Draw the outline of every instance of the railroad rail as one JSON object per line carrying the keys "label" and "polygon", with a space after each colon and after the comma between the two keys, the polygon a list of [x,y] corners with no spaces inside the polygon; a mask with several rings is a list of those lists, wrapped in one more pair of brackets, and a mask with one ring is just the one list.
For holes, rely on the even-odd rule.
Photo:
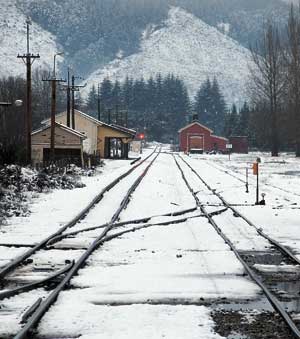
{"label": "railroad rail", "polygon": [[129,188],[117,209],[113,214],[108,224],[103,228],[98,236],[81,256],[78,260],[70,262],[62,269],[40,281],[32,283],[9,290],[0,293],[0,300],[7,298],[42,287],[49,286],[49,283],[55,281],[55,288],[44,300],[40,299],[31,306],[23,316],[21,322],[25,324],[18,334],[13,338],[31,338],[35,327],[51,305],[54,303],[59,294],[83,265],[92,253],[104,242],[107,235],[114,226],[124,208],[126,208],[131,196],[161,152],[156,148],[151,154],[134,166],[114,180],[96,195],[94,199],[74,218],[68,223],[39,243],[35,245],[24,253],[13,260],[0,270],[1,283],[5,284],[5,278],[20,266],[32,262],[29,258],[40,250],[49,250],[49,242],[56,237],[60,236],[67,230],[73,227],[87,216],[90,211],[103,199],[104,195],[117,185],[123,179],[129,175],[152,157],[153,158]]}
{"label": "railroad rail", "polygon": [[88,248],[72,266],[63,279],[55,289],[43,300],[34,305],[30,317],[24,326],[14,338],[15,339],[29,339],[39,322],[48,310],[49,308],[56,300],[61,291],[69,284],[71,280],[84,265],[93,252],[101,246],[104,242],[108,240],[107,236],[110,230],[114,229],[114,224],[118,219],[121,213],[130,201],[130,197],[139,185],[145,176],[148,172],[150,168],[159,155],[160,151],[159,151],[152,161],[148,164],[144,171],[138,177],[131,186],[124,197],[120,205],[113,215],[108,225],[102,230],[100,234],[92,243]]}
{"label": "railroad rail", "polygon": [[[182,167],[174,155],[173,155],[175,162],[187,187],[195,199],[197,205],[201,211],[207,218],[209,222],[215,230],[222,238],[227,245],[228,245],[242,265],[249,276],[261,289],[273,307],[278,313],[291,331],[292,335],[296,338],[300,339],[300,332],[297,326],[278,299],[262,281],[258,275],[254,271],[243,258],[241,254],[230,239],[225,234],[208,212],[197,196],[190,184],[186,176]],[[264,233],[260,228],[255,225],[232,206],[204,180],[194,168],[184,159],[179,154],[178,157],[196,176],[206,187],[209,191],[219,198],[224,206],[225,207],[233,212],[235,216],[243,219],[249,226],[254,227],[259,235],[263,237],[295,264],[300,265],[299,259],[293,255],[291,251]]]}
{"label": "railroad rail", "polygon": [[108,192],[114,187],[122,180],[131,174],[135,170],[139,167],[152,156],[156,152],[157,147],[153,152],[140,162],[118,177],[109,184],[98,193],[86,207],[81,211],[69,222],[63,226],[57,231],[33,246],[27,251],[13,260],[8,264],[1,268],[0,269],[0,282],[13,270],[23,263],[27,259],[39,250],[46,248],[47,244],[54,238],[60,235],[67,230],[75,226],[79,221],[83,220],[90,211],[103,199],[104,195]]}

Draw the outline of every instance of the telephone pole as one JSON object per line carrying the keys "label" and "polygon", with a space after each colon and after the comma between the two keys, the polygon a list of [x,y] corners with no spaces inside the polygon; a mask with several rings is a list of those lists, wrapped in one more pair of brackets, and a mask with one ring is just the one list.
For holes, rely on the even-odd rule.
{"label": "telephone pole", "polygon": [[18,54],[17,58],[21,58],[26,66],[26,104],[25,125],[25,129],[26,151],[26,163],[31,165],[31,144],[32,122],[32,75],[31,68],[33,63],[36,59],[40,58],[39,54],[35,55],[30,53],[30,32],[29,25],[31,24],[28,18],[26,22],[27,28],[27,53],[22,55]]}
{"label": "telephone pole", "polygon": [[119,119],[119,108],[118,104],[116,104],[115,109],[115,124],[118,125]]}
{"label": "telephone pole", "polygon": [[70,69],[68,66],[67,83],[67,114],[67,125],[69,128],[71,124],[70,124],[71,104],[70,99],[71,101],[71,95],[70,78]]}
{"label": "telephone pole", "polygon": [[53,73],[52,78],[48,79],[43,79],[43,81],[46,81],[51,82],[51,127],[50,148],[50,160],[53,161],[55,160],[55,125],[56,105],[56,91],[57,83],[61,82],[65,82],[65,80],[63,79],[57,79],[56,76],[56,56],[64,54],[62,53],[56,53],[54,56],[54,60]]}
{"label": "telephone pole", "polygon": [[71,82],[71,87],[70,87],[72,103],[71,107],[72,125],[72,129],[75,129],[76,126],[75,121],[75,92],[81,91],[80,90],[80,88],[82,88],[86,86],[86,84],[84,85],[75,85],[75,79],[84,79],[82,78],[77,76],[72,75]]}
{"label": "telephone pole", "polygon": [[97,100],[98,116],[98,120],[101,121],[101,98],[100,93],[101,95],[100,88],[100,84],[98,84],[98,91]]}

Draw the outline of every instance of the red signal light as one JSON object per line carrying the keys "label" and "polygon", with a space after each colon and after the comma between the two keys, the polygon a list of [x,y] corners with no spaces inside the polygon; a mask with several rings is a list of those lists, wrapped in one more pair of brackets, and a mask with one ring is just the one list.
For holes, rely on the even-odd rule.
{"label": "red signal light", "polygon": [[140,133],[139,136],[138,136],[140,140],[143,140],[145,137],[146,136],[142,133]]}

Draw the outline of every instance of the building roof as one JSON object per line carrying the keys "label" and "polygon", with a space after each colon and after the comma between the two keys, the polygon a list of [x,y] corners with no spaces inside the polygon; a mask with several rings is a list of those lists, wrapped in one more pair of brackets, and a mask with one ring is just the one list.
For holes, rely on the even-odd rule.
{"label": "building roof", "polygon": [[[55,127],[57,127],[61,129],[66,131],[67,132],[77,136],[83,139],[86,139],[86,136],[83,134],[69,127],[62,124],[60,124],[56,122],[55,125]],[[51,128],[50,124],[46,125],[45,125],[38,129],[32,132],[32,135],[38,134],[39,133],[50,128]]]}
{"label": "building roof", "polygon": [[[75,113],[79,114],[83,117],[90,121],[98,126],[104,126],[111,129],[128,134],[132,136],[134,136],[136,135],[136,131],[129,129],[125,127],[114,124],[108,124],[101,121],[81,111],[77,110],[75,110]],[[67,113],[64,110],[63,112],[56,114],[56,117],[60,117]],[[49,118],[42,121],[41,124],[47,124],[50,122],[50,118]]]}
{"label": "building roof", "polygon": [[130,135],[134,136],[136,135],[136,131],[132,129],[128,129],[127,127],[121,126],[114,124],[109,125],[105,124],[108,127],[113,128],[117,130],[121,131],[125,133],[132,134]]}
{"label": "building roof", "polygon": [[224,140],[227,141],[228,141],[228,138],[223,137],[214,135],[211,135],[211,137]]}
{"label": "building roof", "polygon": [[[97,125],[101,125],[104,124],[104,123],[85,113],[76,109],[75,108],[75,113],[77,113],[83,116],[84,117]],[[63,111],[63,112],[56,114],[56,117],[60,117],[67,113],[67,111]],[[41,122],[41,124],[45,124],[49,123],[50,119],[49,117]]]}
{"label": "building roof", "polygon": [[178,131],[180,133],[185,130],[191,127],[196,124],[197,126],[198,124],[201,128],[205,129],[211,133],[213,133],[213,131],[207,127],[199,123],[198,121],[195,121],[186,126],[182,128]]}

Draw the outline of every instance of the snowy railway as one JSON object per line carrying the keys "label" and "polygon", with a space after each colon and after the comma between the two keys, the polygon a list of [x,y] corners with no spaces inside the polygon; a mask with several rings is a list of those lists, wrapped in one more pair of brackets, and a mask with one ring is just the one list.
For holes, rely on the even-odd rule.
{"label": "snowy railway", "polygon": [[[219,339],[224,337],[212,332],[210,319],[205,306],[226,303],[246,303],[260,295],[262,290],[271,304],[287,325],[282,338],[300,338],[299,330],[273,285],[274,282],[287,283],[300,279],[299,259],[286,247],[267,235],[237,209],[239,205],[227,201],[223,194],[211,187],[207,178],[202,177],[201,170],[203,163],[185,156],[156,150],[105,188],[88,207],[68,224],[42,242],[39,248],[33,247],[22,256],[26,263],[20,268],[14,261],[1,270],[3,286],[10,289],[1,294],[0,322],[11,321],[11,313],[15,314],[14,322],[9,324],[6,335],[0,331],[0,338],[8,338],[79,338],[83,339],[129,337],[158,338],[157,330],[161,331],[161,336],[171,338],[192,338]],[[272,260],[276,264],[284,263],[292,274],[279,272],[268,278],[262,268]],[[62,253],[68,253],[68,262],[63,262]],[[47,272],[47,279],[39,279]],[[39,267],[39,262],[43,262],[45,266]],[[102,251],[94,251],[100,246]]]}
{"label": "snowy railway", "polygon": [[[113,229],[121,213],[127,206],[133,193],[144,177],[158,156],[161,151],[156,148],[151,154],[144,159],[138,162],[135,166],[112,182],[107,186],[95,197],[91,203],[66,225],[61,228],[61,229],[39,243],[31,246],[32,248],[13,260],[0,270],[1,285],[2,289],[6,287],[14,287],[0,292],[0,300],[12,298],[27,292],[36,290],[43,287],[46,292],[41,295],[33,304],[26,308],[26,312],[22,315],[21,319],[16,318],[19,323],[24,325],[20,331],[14,338],[32,338],[33,332],[37,324],[57,298],[59,294],[69,283],[72,278],[85,263],[91,254],[106,241],[115,237],[113,236],[107,236],[108,232]],[[89,227],[71,234],[74,243],[74,235],[90,232],[92,229],[100,231],[100,235],[90,234],[86,240],[87,244],[91,238],[93,242],[89,245],[79,258],[75,258],[66,262],[66,266],[45,278],[37,281],[38,277],[34,276],[39,274],[46,269],[34,267],[34,255],[39,251],[43,250],[47,252],[46,256],[50,258],[46,271],[51,272],[56,265],[50,263],[53,256],[50,252],[59,248],[52,246],[70,235],[64,236],[64,232],[70,228],[74,228],[84,220],[87,219],[89,213],[95,213],[95,208],[101,209],[101,204],[98,206],[103,199],[117,199],[121,199],[120,204],[116,211],[108,211],[107,216],[108,220],[103,226]],[[107,197],[106,194],[111,191],[117,186],[119,188],[121,182],[124,178],[129,177],[133,172],[134,176],[129,181],[130,187],[126,182],[123,188],[123,196]],[[31,279],[36,281],[28,284],[19,277],[25,274]],[[78,248],[74,248],[63,245],[62,250],[78,250]],[[81,236],[80,241],[84,241]],[[108,214],[113,213],[111,217]],[[51,293],[47,290],[50,289]]]}
{"label": "snowy railway", "polygon": [[[248,224],[248,226],[254,228],[258,235],[267,240],[273,246],[273,252],[278,251],[277,257],[278,262],[284,262],[295,265],[293,270],[295,273],[299,269],[300,261],[290,250],[265,234],[260,228],[255,225],[226,201],[222,196],[209,186],[209,185],[189,163],[180,156],[178,156],[183,165],[184,165],[192,172],[188,175],[187,173],[179,163],[177,159],[175,160],[178,167],[181,172],[183,179],[194,197],[197,205],[209,221],[219,235],[220,235],[235,254],[244,267],[247,273],[260,287],[269,301],[277,312],[281,315],[287,325],[295,338],[300,338],[300,332],[297,326],[293,321],[291,317],[275,295],[270,284],[268,285],[262,281],[265,279],[259,275],[259,271],[253,270],[253,266],[259,263],[255,261],[255,256],[248,256],[247,253],[243,253],[236,248],[234,244],[234,240],[226,235],[223,230],[225,220],[223,220],[223,228],[219,219],[217,223],[212,215],[210,215],[205,206],[189,182],[191,174],[196,176],[201,182],[212,194],[218,198],[222,205],[228,209],[231,214],[230,218],[239,218],[241,222]],[[199,185],[196,185],[197,189],[199,189]],[[203,189],[201,186],[199,193]],[[286,277],[284,278],[288,279],[291,277]]]}
{"label": "snowy railway", "polygon": [[[218,166],[214,164],[214,165],[210,162],[209,161],[209,165],[218,170],[228,175],[245,184],[246,186],[245,174],[242,173],[238,170],[232,170],[231,168],[231,172],[227,169],[222,166]],[[300,194],[296,192],[294,192],[285,188],[277,186],[269,183],[266,185],[281,192],[282,195],[286,196],[286,194],[293,196],[300,197]],[[255,179],[251,180],[254,181],[255,181]]]}

